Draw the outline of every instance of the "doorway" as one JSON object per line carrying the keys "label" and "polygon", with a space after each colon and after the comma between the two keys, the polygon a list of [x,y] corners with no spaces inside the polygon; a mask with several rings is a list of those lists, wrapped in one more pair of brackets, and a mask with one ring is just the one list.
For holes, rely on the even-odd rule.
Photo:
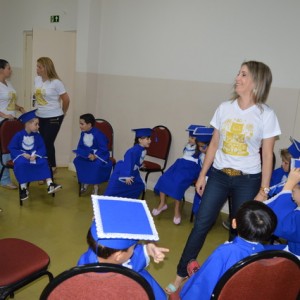
{"label": "doorway", "polygon": [[68,166],[71,159],[72,151],[72,128],[73,108],[72,104],[76,67],[76,32],[67,32],[55,30],[33,29],[34,30],[24,32],[24,70],[23,74],[24,90],[24,106],[26,110],[34,109],[32,98],[33,92],[33,80],[36,75],[36,62],[39,57],[46,56],[50,57],[53,61],[57,72],[60,78],[63,82],[70,97],[70,106],[59,133],[55,142],[57,166],[64,167]]}

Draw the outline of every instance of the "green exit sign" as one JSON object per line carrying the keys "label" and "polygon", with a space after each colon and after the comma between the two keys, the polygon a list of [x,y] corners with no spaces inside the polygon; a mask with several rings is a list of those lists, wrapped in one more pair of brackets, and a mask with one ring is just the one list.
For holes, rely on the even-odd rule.
{"label": "green exit sign", "polygon": [[59,21],[59,15],[54,15],[50,17],[50,22],[53,23],[58,23]]}

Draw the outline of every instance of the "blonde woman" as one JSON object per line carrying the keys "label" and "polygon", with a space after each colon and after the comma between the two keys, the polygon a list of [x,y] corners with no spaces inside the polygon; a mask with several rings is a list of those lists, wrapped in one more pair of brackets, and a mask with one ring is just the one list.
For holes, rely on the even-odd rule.
{"label": "blonde woman", "polygon": [[49,163],[54,173],[56,169],[56,160],[54,143],[68,109],[70,101],[69,96],[55,69],[53,62],[49,57],[40,57],[37,61],[37,76],[34,81],[35,89],[35,97],[37,108],[36,114],[39,118],[39,123],[40,127],[39,130],[44,140],[46,147]]}

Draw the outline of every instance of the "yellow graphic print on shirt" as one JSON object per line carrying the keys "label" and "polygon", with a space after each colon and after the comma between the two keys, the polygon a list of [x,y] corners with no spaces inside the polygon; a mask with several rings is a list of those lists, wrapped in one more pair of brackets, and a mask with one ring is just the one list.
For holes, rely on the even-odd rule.
{"label": "yellow graphic print on shirt", "polygon": [[38,105],[46,105],[49,103],[44,99],[43,95],[45,91],[40,89],[41,88],[37,88],[35,92],[35,98],[37,102]]}
{"label": "yellow graphic print on shirt", "polygon": [[9,111],[15,111],[16,97],[16,93],[12,91],[10,91],[8,96],[9,100],[8,106],[7,106],[6,110]]}
{"label": "yellow graphic print on shirt", "polygon": [[248,147],[246,140],[253,136],[253,124],[244,124],[240,119],[230,120],[230,119],[225,121],[223,125],[221,130],[225,137],[223,144],[222,151],[227,154],[235,156],[249,156]]}

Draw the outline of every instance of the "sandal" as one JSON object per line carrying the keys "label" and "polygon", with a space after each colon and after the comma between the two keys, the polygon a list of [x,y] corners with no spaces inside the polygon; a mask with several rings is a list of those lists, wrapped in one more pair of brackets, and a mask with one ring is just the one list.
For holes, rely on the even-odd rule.
{"label": "sandal", "polygon": [[187,272],[189,277],[190,277],[199,270],[200,266],[198,262],[194,259],[190,261],[187,266]]}

